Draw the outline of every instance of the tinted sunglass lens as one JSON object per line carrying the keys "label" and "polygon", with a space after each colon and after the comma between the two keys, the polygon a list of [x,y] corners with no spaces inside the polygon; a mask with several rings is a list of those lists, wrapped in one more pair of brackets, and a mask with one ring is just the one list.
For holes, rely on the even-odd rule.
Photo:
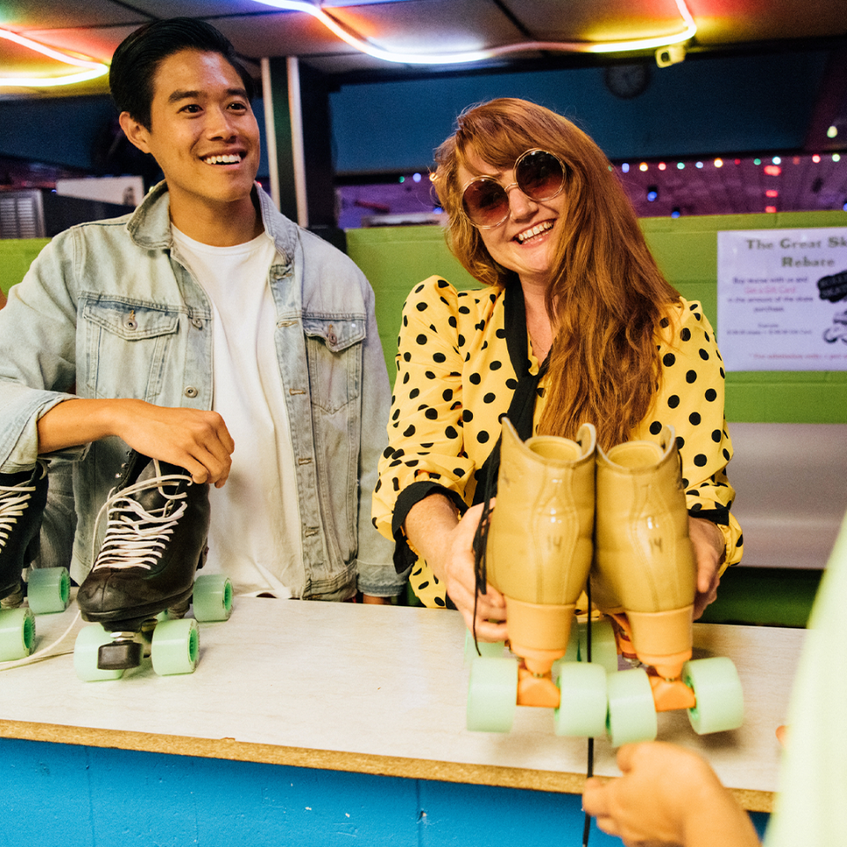
{"label": "tinted sunglass lens", "polygon": [[551,199],[561,191],[564,181],[564,175],[563,168],[559,160],[551,154],[543,151],[533,151],[524,155],[520,160],[516,168],[516,180],[520,188],[526,195],[535,200],[546,200]]}
{"label": "tinted sunglass lens", "polygon": [[494,181],[489,179],[478,179],[471,183],[465,190],[463,197],[463,208],[471,222],[479,226],[491,226],[501,222],[508,213],[508,198],[502,187]]}

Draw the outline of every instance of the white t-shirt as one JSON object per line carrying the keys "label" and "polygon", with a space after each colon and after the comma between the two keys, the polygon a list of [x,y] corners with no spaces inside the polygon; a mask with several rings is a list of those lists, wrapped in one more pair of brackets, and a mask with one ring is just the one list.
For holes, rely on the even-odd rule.
{"label": "white t-shirt", "polygon": [[247,243],[224,248],[199,243],[172,226],[174,240],[193,274],[211,300],[213,311],[213,409],[221,414],[235,444],[230,475],[223,488],[210,488],[211,518],[208,559],[203,573],[216,572],[229,574],[238,593],[270,593],[283,598],[291,597],[289,575],[302,569],[301,527],[290,427],[275,346],[276,311],[268,281],[268,271],[277,251],[272,240],[264,233]]}

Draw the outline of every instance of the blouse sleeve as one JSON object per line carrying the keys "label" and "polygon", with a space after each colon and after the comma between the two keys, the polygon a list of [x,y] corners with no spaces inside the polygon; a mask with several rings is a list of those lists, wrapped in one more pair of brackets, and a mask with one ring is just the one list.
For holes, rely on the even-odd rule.
{"label": "blouse sleeve", "polygon": [[730,511],[735,493],[725,473],[733,452],[724,414],[725,376],[722,359],[715,340],[714,332],[699,303],[685,303],[663,321],[660,348],[662,369],[658,398],[646,422],[654,436],[666,423],[674,426],[682,465],[683,484],[690,516],[710,519],[722,531],[726,544],[726,559],[721,569],[741,561],[743,541],[740,525]]}
{"label": "blouse sleeve", "polygon": [[379,462],[379,474],[373,498],[373,523],[383,535],[401,542],[403,521],[412,505],[435,491],[446,493],[462,512],[466,507],[466,487],[476,468],[465,452],[463,439],[462,356],[459,350],[459,303],[457,290],[442,278],[430,277],[411,292],[404,305],[396,358],[397,372],[388,427],[389,443]]}

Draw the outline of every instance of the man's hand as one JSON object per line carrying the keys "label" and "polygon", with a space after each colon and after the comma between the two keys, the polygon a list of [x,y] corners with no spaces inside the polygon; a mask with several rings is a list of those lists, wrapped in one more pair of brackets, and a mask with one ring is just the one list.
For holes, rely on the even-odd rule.
{"label": "man's hand", "polygon": [[229,474],[234,443],[221,416],[211,411],[156,406],[136,399],[97,400],[77,399],[59,403],[38,420],[39,453],[48,453],[112,436],[120,437],[132,448],[147,456],[174,464],[188,471],[196,483],[209,483],[221,488]]}

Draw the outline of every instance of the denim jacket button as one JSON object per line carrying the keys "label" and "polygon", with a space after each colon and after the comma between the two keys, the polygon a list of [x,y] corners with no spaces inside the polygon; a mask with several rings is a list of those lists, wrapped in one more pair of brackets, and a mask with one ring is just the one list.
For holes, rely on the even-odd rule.
{"label": "denim jacket button", "polygon": [[198,389],[192,386],[187,386],[184,391],[185,396],[189,398],[196,398],[198,395]]}
{"label": "denim jacket button", "polygon": [[202,329],[203,325],[203,323],[202,319],[198,318],[194,318],[192,321],[193,326],[197,329]]}

